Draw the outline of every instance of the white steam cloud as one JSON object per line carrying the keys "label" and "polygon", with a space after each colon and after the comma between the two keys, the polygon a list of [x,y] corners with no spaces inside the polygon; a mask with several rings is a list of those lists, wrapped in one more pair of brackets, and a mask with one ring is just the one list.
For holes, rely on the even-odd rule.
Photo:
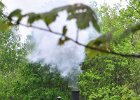
{"label": "white steam cloud", "polygon": [[[81,71],[79,64],[82,63],[85,57],[85,52],[84,47],[80,46],[75,43],[71,41],[66,42],[63,46],[58,45],[58,40],[60,37],[48,32],[43,32],[39,30],[34,30],[33,34],[32,34],[35,45],[35,47],[33,51],[28,57],[29,60],[33,62],[41,61],[45,64],[50,64],[52,70],[55,68],[60,72],[62,77],[68,77],[68,75],[74,73],[79,74]],[[66,11],[63,11],[59,13],[59,17],[57,18],[55,22],[50,25],[50,28],[56,32],[62,33],[63,26],[66,25],[68,29],[67,36],[68,36],[76,40],[76,33],[77,31],[76,20],[74,19],[70,21],[68,21],[66,20],[67,16],[68,15]],[[95,35],[94,36],[94,38],[98,36],[98,35],[94,28],[93,28],[91,24],[87,29],[79,31],[79,36],[78,40],[80,43],[87,44],[89,41],[89,34]],[[43,25],[42,27],[46,27],[43,24],[43,22],[39,22],[35,24],[38,25]]]}
{"label": "white steam cloud", "polygon": [[[72,81],[73,80],[75,80],[71,78],[75,78],[80,72],[81,74],[81,69],[79,65],[81,63],[82,63],[85,57],[85,48],[76,44],[75,42],[69,41],[67,42],[63,45],[62,46],[58,45],[58,39],[61,37],[51,33],[35,29],[33,29],[32,32],[32,37],[35,44],[35,47],[31,53],[27,57],[30,62],[37,62],[42,61],[43,64],[50,64],[51,66],[51,70],[53,70],[55,68],[60,72],[62,77],[70,77]],[[79,3],[90,4],[90,0],[48,0],[44,0],[44,3],[41,3],[42,5],[43,6],[33,9],[30,8],[32,7],[37,7],[35,6],[39,4],[37,1],[42,2],[39,0],[34,1],[32,0],[14,0],[18,2],[20,1],[20,4],[29,5],[31,5],[31,7],[25,6],[19,6],[19,8],[22,7],[24,13],[33,11],[36,12],[43,12],[48,11],[56,7],[58,7],[70,4]],[[70,38],[76,39],[77,26],[76,25],[76,20],[74,19],[70,21],[68,21],[66,20],[67,16],[68,15],[66,11],[63,11],[59,13],[59,16],[55,22],[50,25],[50,27],[53,31],[62,33],[63,26],[66,25],[68,29],[67,36],[72,37]],[[92,39],[94,39],[98,37],[99,35],[95,30],[91,24],[90,25],[87,29],[79,31],[79,36],[78,41],[84,44],[86,44]],[[35,23],[36,26],[42,27],[46,28],[45,24],[41,21]],[[73,76],[68,76],[71,75]]]}

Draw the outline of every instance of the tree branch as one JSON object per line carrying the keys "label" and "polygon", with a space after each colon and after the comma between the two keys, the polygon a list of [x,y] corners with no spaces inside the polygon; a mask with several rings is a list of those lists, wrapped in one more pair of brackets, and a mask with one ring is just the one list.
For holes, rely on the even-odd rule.
{"label": "tree branch", "polygon": [[[104,53],[116,55],[124,57],[135,58],[140,58],[140,55],[138,54],[127,54],[119,53],[112,51],[105,50],[100,48],[94,47],[84,44],[81,43],[77,41],[78,37],[78,34],[75,41],[74,39],[73,39],[67,36],[62,34],[63,33],[56,32],[50,29],[50,27],[47,28],[49,29],[47,29],[33,25],[30,25],[24,24],[20,22],[21,23],[16,24],[18,23],[14,23],[13,25],[19,25],[29,28],[29,27],[32,28],[40,30],[47,32],[51,32],[53,34],[60,36],[64,36],[66,38],[79,45],[92,50],[99,51]],[[9,20],[7,16],[5,14],[4,17],[5,17]],[[124,33],[127,31],[129,30],[125,30]],[[15,21],[14,19],[13,21]]]}
{"label": "tree branch", "polygon": [[[113,51],[109,51],[95,47],[89,46],[81,43],[76,40],[73,39],[67,36],[63,36],[65,37],[72,41],[73,42],[79,45],[92,50],[99,51],[105,53],[112,54],[124,57],[129,57],[136,58],[140,58],[140,55],[136,54],[126,54],[118,53]],[[25,27],[29,27],[44,31],[48,32],[52,32],[50,33],[61,36],[64,34],[57,32],[55,32],[51,30],[39,27],[32,25],[27,25],[20,23],[18,24]]]}

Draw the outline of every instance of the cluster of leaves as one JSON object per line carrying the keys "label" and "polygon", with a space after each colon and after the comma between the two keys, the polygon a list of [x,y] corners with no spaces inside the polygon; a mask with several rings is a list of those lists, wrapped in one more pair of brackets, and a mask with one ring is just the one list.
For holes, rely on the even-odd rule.
{"label": "cluster of leaves", "polygon": [[70,5],[62,7],[56,8],[48,12],[38,14],[34,13],[30,13],[23,15],[21,14],[21,10],[19,9],[16,10],[11,13],[8,17],[8,19],[12,20],[13,17],[17,17],[17,19],[16,23],[19,24],[23,17],[29,16],[28,17],[28,22],[27,20],[28,24],[32,25],[31,24],[38,20],[45,20],[43,21],[47,24],[45,25],[49,25],[56,20],[57,17],[59,12],[66,10],[68,14],[68,15],[67,19],[69,20],[74,19],[78,20],[76,22],[79,29],[84,29],[88,27],[89,26],[89,22],[92,22],[93,26],[99,31],[99,29],[100,31],[99,26],[97,22],[97,17],[94,11],[89,7],[85,5],[81,4],[76,4],[74,5]]}
{"label": "cluster of leaves", "polygon": [[[58,13],[62,11],[67,11],[68,17],[67,15],[67,20],[77,19],[76,20],[76,24],[78,29],[84,29],[88,27],[91,22],[93,26],[93,28],[94,26],[97,31],[101,31],[100,30],[97,20],[97,17],[94,11],[89,7],[85,5],[81,4],[76,4],[74,5],[68,5],[63,7],[55,8],[48,12],[42,13],[32,13],[24,14],[24,15],[22,14],[20,9],[16,9],[16,10],[9,14],[8,19],[9,19],[11,23],[14,17],[18,18],[17,19],[16,21],[15,21],[17,25],[19,25],[21,21],[24,17],[28,17],[27,22],[31,27],[33,23],[39,20],[45,21],[44,22],[48,28],[49,26],[49,25],[55,21],[58,16]],[[67,31],[67,27],[65,24],[63,27],[62,33],[58,34],[64,36],[59,39],[59,44],[61,45],[65,43],[66,41],[71,40],[67,37],[66,36]],[[53,30],[51,30],[50,27],[48,31],[52,32],[53,34]]]}

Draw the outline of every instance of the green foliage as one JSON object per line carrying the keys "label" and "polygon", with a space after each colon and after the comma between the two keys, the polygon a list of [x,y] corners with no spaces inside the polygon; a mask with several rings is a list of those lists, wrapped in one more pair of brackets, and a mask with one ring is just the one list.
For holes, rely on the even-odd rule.
{"label": "green foliage", "polygon": [[[102,52],[98,51],[98,49],[102,49],[109,52],[114,51],[118,53],[131,54],[139,54],[140,45],[139,41],[140,29],[139,21],[140,16],[139,9],[139,1],[135,0],[130,0],[130,5],[126,8],[118,9],[117,5],[112,8],[106,5],[99,8],[100,16],[102,23],[100,21],[100,27],[99,27],[96,14],[91,8],[85,5],[81,4],[70,5],[57,8],[50,10],[52,11],[37,14],[35,13],[30,13],[23,15],[20,9],[18,9],[9,14],[8,19],[12,22],[13,18],[16,17],[16,25],[19,25],[21,21],[24,17],[28,17],[27,21],[30,26],[35,22],[39,20],[43,20],[46,24],[48,26],[53,23],[56,19],[59,12],[63,11],[67,11],[68,15],[67,20],[77,19],[76,20],[77,27],[81,30],[87,28],[91,22],[96,30],[100,32],[100,28],[103,35],[96,39],[89,42],[88,46],[97,48],[95,51],[87,49],[86,51],[87,55],[87,59],[83,62],[82,66],[83,72],[79,77],[79,82],[78,84],[81,91],[82,98],[80,99],[87,100],[85,99],[92,100],[140,100],[140,60],[136,59],[130,59],[122,57],[109,54],[104,56]],[[16,30],[14,28],[9,27],[9,23],[4,16],[0,16],[0,37],[1,35],[0,44],[0,91],[0,99],[14,99],[18,100],[22,99],[27,100],[42,99],[51,100],[55,100],[57,96],[61,96],[65,100],[69,100],[70,96],[69,92],[68,81],[61,78],[57,71],[51,73],[49,70],[49,66],[43,66],[40,64],[29,64],[25,59],[26,49],[24,45],[21,45],[19,41],[21,39],[16,35],[12,33]],[[60,37],[58,44],[63,45],[66,41],[71,40],[66,36],[68,29],[64,24],[62,32],[62,37]],[[3,5],[0,1],[0,6],[3,7]],[[49,29],[51,32],[53,30]],[[1,9],[0,15],[2,11]]]}
{"label": "green foliage", "polygon": [[0,32],[5,32],[9,31],[9,27],[10,29],[9,24],[9,23],[6,19],[2,14],[3,12],[3,8],[2,10],[3,6],[1,5],[1,1],[0,4],[0,16],[1,14],[0,19]]}
{"label": "green foliage", "polygon": [[[109,52],[113,52],[112,51],[123,54],[138,54],[139,50],[139,44],[138,40],[137,43],[134,38],[139,34],[136,33],[139,33],[140,25],[139,26],[140,19],[139,21],[140,14],[137,10],[137,8],[134,8],[134,5],[136,5],[131,2],[134,0],[130,1],[131,5],[126,8],[118,9],[118,7],[120,6],[116,5],[112,8],[107,5],[102,6],[98,9],[100,13],[101,14],[99,14],[102,20],[102,22],[100,26],[101,30],[101,31],[103,34],[103,35],[96,39],[89,42],[88,45],[94,47],[101,49],[101,51],[95,50],[88,49],[88,48],[86,49],[87,53],[87,55],[89,55],[92,57],[98,55],[104,55],[104,52],[103,54],[102,50],[105,50]],[[133,41],[135,41],[135,44],[133,44]],[[136,7],[138,7],[137,5]],[[113,33],[112,31],[113,29]]]}
{"label": "green foliage", "polygon": [[4,6],[4,5],[0,0],[0,8],[3,8]]}
{"label": "green foliage", "polygon": [[[76,23],[78,28],[80,29],[84,29],[88,27],[90,22],[94,26],[97,31],[100,31],[100,27],[101,28],[103,33],[105,33],[109,32],[109,34],[105,34],[102,36],[101,36],[95,40],[89,42],[88,46],[96,48],[98,48],[95,52],[90,49],[87,49],[88,55],[92,55],[93,56],[102,54],[102,50],[100,51],[98,51],[98,49],[102,49],[107,51],[108,52],[114,51],[112,48],[112,42],[115,43],[119,41],[123,41],[121,40],[128,37],[126,36],[130,36],[133,33],[137,32],[140,29],[139,24],[136,24],[137,21],[138,23],[138,15],[133,11],[131,7],[129,7],[126,9],[119,9],[118,11],[118,7],[117,4],[114,8],[108,7],[110,6],[105,5],[99,8],[100,10],[100,16],[104,24],[105,22],[106,24],[100,26],[99,28],[97,17],[94,11],[89,7],[85,5],[81,4],[77,4],[73,5],[69,5],[52,9],[51,11],[43,13],[37,13],[39,14],[34,13],[30,13],[23,15],[21,14],[21,10],[18,9],[12,12],[7,18],[11,20],[14,16],[15,17],[16,15],[17,19],[16,23],[19,24],[23,17],[28,17],[28,24],[32,25],[35,21],[42,20],[46,23],[47,26],[54,22],[56,19],[58,15],[58,13],[65,10],[68,14],[67,20],[69,20],[76,19]],[[67,37],[65,37],[67,31],[66,26],[64,26],[62,31],[63,31],[62,35],[64,36],[60,38],[58,42],[59,45],[63,45],[65,42],[71,40]],[[49,29],[50,32],[53,32],[53,30]],[[131,24],[133,23],[137,25],[135,25]],[[119,22],[116,21],[120,20],[119,21]],[[136,17],[131,17],[134,16]],[[125,26],[124,24],[125,21]],[[111,31],[114,30],[113,32]],[[111,46],[110,44],[111,41]],[[114,37],[115,35],[115,39]]]}
{"label": "green foliage", "polygon": [[[139,59],[129,58],[130,59],[121,57],[109,54],[104,55],[104,53],[97,51],[91,49],[90,52],[87,48],[86,52],[87,54],[87,58],[82,65],[82,68],[84,73],[80,75],[79,80],[79,88],[80,88],[83,100],[135,100],[139,100],[140,98],[140,93],[139,82],[140,72]],[[123,9],[118,9],[118,5],[112,8],[106,5],[105,5],[100,8],[99,7],[100,16],[103,22],[100,27],[101,27],[101,32],[103,33],[107,33],[113,30],[114,30],[113,35],[112,33],[113,37],[109,43],[106,38],[100,39],[101,37],[97,38],[96,40],[90,41],[88,45],[99,48],[104,49],[102,50],[114,51],[118,53],[125,54],[139,54],[139,35],[139,21],[140,14],[132,7],[127,7],[126,9],[122,8]],[[131,2],[134,0],[130,1],[131,5],[129,6],[136,5]],[[135,7],[139,9],[138,5],[133,7]],[[103,45],[108,45],[106,49],[106,46]],[[101,35],[103,36],[107,35],[105,34],[106,35]]]}
{"label": "green foliage", "polygon": [[[69,96],[69,92],[68,94],[69,89],[67,85],[68,83],[67,81],[63,81],[62,77],[61,79],[59,73],[55,72],[53,73],[49,72],[49,68],[46,66],[41,66],[38,64],[29,64],[18,72],[17,75],[18,78],[11,82],[13,86],[12,88],[14,89],[12,93],[13,93],[14,98],[18,98],[18,99],[22,98],[26,100],[27,99],[42,99],[40,98],[55,100],[59,95],[63,97],[64,98],[68,98]],[[63,92],[67,94],[65,96],[63,93]]]}
{"label": "green foliage", "polygon": [[41,99],[42,98],[49,100],[54,100],[58,97],[56,96],[62,96],[64,100],[68,100],[70,98],[69,93],[70,89],[68,86],[68,81],[61,78],[58,72],[51,73],[48,67],[49,66],[42,66],[39,64],[29,64],[25,59],[26,54],[27,52],[25,46],[20,44],[19,39],[20,41],[19,37],[14,34],[9,30],[10,31],[5,33],[1,32],[1,36],[0,45],[1,46],[0,53],[0,61],[1,59],[0,68],[0,100],[7,100],[10,98],[12,98],[18,100],[22,99],[25,100]]}
{"label": "green foliage", "polygon": [[[140,98],[140,97],[137,97],[135,93],[126,86],[118,86],[114,87],[113,88],[111,87],[99,88],[95,91],[95,95],[94,93],[89,96],[89,100],[94,100],[92,99],[97,100],[99,99],[104,100],[139,100]],[[103,96],[105,97],[102,97]]]}
{"label": "green foliage", "polygon": [[[58,97],[56,96],[62,96],[64,100],[68,100],[69,96],[69,92],[70,90],[68,86],[68,82],[67,81],[62,79],[59,74],[58,72],[51,73],[49,70],[50,69],[46,66],[41,66],[38,64],[26,64],[26,66],[19,67],[21,68],[17,70],[16,71],[14,79],[11,80],[10,83],[7,84],[6,81],[12,77],[11,75],[2,81],[0,85],[2,85],[4,86],[0,89],[4,90],[0,92],[1,96],[0,95],[0,99],[2,99],[1,97],[3,96],[8,99],[10,97],[14,98],[15,99],[31,100],[36,99],[41,99],[41,98],[50,100],[54,100]],[[6,91],[5,89],[6,87]],[[9,92],[6,92],[7,91]]]}
{"label": "green foliage", "polygon": [[[1,36],[0,43],[0,59],[1,63],[0,64],[0,100],[7,100],[11,99],[20,100],[37,100],[41,99],[52,100],[56,100],[57,96],[61,96],[63,99],[64,100],[69,100],[70,96],[69,92],[70,90],[70,88],[68,86],[68,81],[61,78],[59,73],[56,71],[52,73],[50,71],[48,66],[43,66],[40,64],[29,64],[27,60],[25,59],[27,52],[26,44],[24,44],[20,42],[20,38],[16,33],[16,27],[5,27],[3,23],[3,21],[5,22],[9,22],[2,16],[0,18],[0,23],[2,24],[2,28],[6,29],[7,31],[0,30],[0,38]],[[21,17],[21,12],[20,10],[16,10],[9,15],[9,17]],[[32,16],[33,15],[30,15],[30,20]],[[17,23],[21,21],[19,19],[19,21]],[[31,20],[28,21],[31,23],[33,23],[29,21]]]}
{"label": "green foliage", "polygon": [[[68,15],[67,20],[69,20],[76,19],[76,23],[78,28],[81,29],[81,30],[86,28],[90,26],[89,25],[91,22],[93,26],[93,28],[94,26],[97,31],[100,31],[100,28],[98,24],[98,20],[96,15],[94,11],[89,7],[83,4],[77,4],[73,5],[69,5],[61,7],[55,8],[48,12],[42,13],[37,13],[39,14],[33,13],[29,13],[24,15],[22,14],[20,9],[17,9],[9,14],[8,19],[9,19],[11,23],[14,17],[18,18],[16,19],[18,20],[13,20],[17,23],[15,24],[22,24],[20,23],[21,21],[24,17],[28,17],[27,23],[32,26],[33,23],[39,20],[41,20],[45,22],[47,26],[48,26],[55,21],[57,17],[59,12],[63,11],[67,11]],[[62,36],[63,34],[64,38],[61,37],[58,42],[59,45],[63,45],[66,41],[71,40],[68,38],[64,36],[66,36],[66,32],[67,32],[66,26],[63,26],[63,31]],[[53,30],[49,29],[50,32],[53,32]]]}
{"label": "green foliage", "polygon": [[[138,95],[140,94],[134,90],[137,89],[133,86],[133,84],[137,84],[136,80],[138,81],[139,79],[135,79],[133,78],[139,76],[139,75],[135,67],[131,67],[134,66],[136,66],[140,68],[133,60],[121,57],[109,55],[107,56],[102,56],[90,59],[88,59],[82,64],[83,70],[84,68],[84,73],[80,75],[79,80],[79,86],[83,99],[85,96],[88,100],[92,100],[92,99],[96,100],[100,99],[101,100],[132,100],[132,98],[140,98]],[[140,88],[136,88],[138,89],[136,90],[140,90]],[[136,72],[138,74],[135,74]]]}
{"label": "green foliage", "polygon": [[81,4],[76,4],[74,5],[70,5],[62,7],[56,8],[48,12],[43,13],[39,14],[31,13],[23,15],[21,14],[21,10],[19,9],[17,9],[11,13],[10,14],[8,17],[9,20],[10,18],[10,20],[14,17],[16,16],[18,19],[17,23],[18,22],[19,23],[23,17],[29,16],[28,17],[28,23],[31,24],[36,21],[40,19],[41,20],[45,20],[43,21],[47,24],[45,25],[50,25],[51,23],[55,21],[58,15],[58,13],[64,10],[66,10],[68,14],[68,15],[67,19],[69,20],[74,19],[78,20],[76,22],[79,29],[84,29],[88,27],[90,22],[92,22],[92,24],[95,28],[97,31],[101,31],[100,30],[97,20],[97,17],[94,11],[89,7],[85,5]]}
{"label": "green foliage", "polygon": [[0,21],[0,28],[1,32],[5,32],[8,31],[9,27],[9,25],[7,21]]}

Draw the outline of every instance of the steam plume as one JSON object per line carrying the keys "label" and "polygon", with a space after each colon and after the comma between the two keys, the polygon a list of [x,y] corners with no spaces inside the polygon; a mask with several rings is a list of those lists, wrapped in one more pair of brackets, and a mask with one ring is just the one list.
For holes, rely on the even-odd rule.
{"label": "steam plume", "polygon": [[[33,62],[41,61],[45,64],[47,64],[51,65],[51,70],[53,70],[55,68],[60,72],[62,77],[68,77],[68,75],[73,74],[77,75],[77,74],[81,73],[81,69],[79,65],[79,64],[83,62],[84,58],[85,58],[84,47],[80,46],[75,43],[71,41],[66,42],[63,46],[58,45],[58,40],[60,37],[48,32],[44,32],[36,30],[34,30],[33,34],[32,34],[35,45],[35,47],[33,51],[28,57],[29,60]],[[63,11],[59,13],[59,16],[55,22],[51,25],[50,24],[51,29],[57,32],[62,32],[63,25],[67,25],[68,29],[68,31],[67,35],[72,38],[75,39],[76,37],[77,27],[75,23],[77,21],[75,20],[68,21],[66,20],[67,16],[67,12],[65,11]],[[89,39],[89,34],[93,34],[95,32],[94,28],[90,25],[90,27],[84,30],[79,31],[79,39],[78,37],[79,42],[86,44],[88,43]],[[44,24],[41,22],[36,23],[42,25]],[[44,26],[41,27],[45,27],[45,24]]]}

